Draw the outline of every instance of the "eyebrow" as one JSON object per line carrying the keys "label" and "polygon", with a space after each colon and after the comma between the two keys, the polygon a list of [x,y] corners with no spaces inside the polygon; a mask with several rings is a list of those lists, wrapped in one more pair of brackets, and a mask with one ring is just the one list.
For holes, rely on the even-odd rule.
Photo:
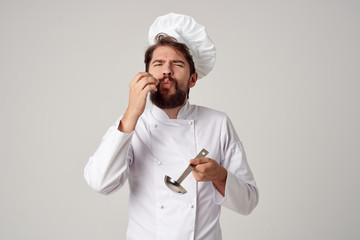
{"label": "eyebrow", "polygon": [[164,61],[165,60],[158,59],[153,61],[152,60],[151,64],[156,63],[163,63]]}
{"label": "eyebrow", "polygon": [[[152,60],[151,64],[157,63],[161,63],[165,62],[165,61],[161,59],[157,59],[153,61]],[[179,63],[185,65],[186,65],[184,61],[180,60],[172,60],[172,63],[176,63],[174,64]]]}

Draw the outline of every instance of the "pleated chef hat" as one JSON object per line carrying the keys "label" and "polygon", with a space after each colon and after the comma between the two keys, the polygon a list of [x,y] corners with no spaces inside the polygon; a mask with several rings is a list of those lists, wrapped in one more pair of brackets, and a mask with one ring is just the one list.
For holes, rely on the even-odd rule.
{"label": "pleated chef hat", "polygon": [[184,15],[174,13],[171,13],[158,17],[150,27],[148,40],[151,45],[155,44],[155,39],[156,35],[160,33],[164,33],[172,37],[176,38],[178,42],[183,43],[187,45],[193,58],[196,70],[199,79],[207,75],[211,71],[214,66],[216,57],[216,52],[215,47],[213,43],[210,39],[207,34],[204,26],[196,22],[192,17]]}

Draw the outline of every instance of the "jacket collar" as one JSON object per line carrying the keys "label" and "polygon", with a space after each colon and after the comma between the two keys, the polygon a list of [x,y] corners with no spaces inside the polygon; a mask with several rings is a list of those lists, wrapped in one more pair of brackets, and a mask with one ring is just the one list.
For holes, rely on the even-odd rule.
{"label": "jacket collar", "polygon": [[[188,99],[186,103],[181,109],[180,109],[178,114],[177,119],[187,119],[189,116],[193,108]],[[156,119],[161,120],[177,120],[175,119],[169,119],[168,115],[166,114],[164,110],[154,105],[153,104],[152,113],[153,115]]]}

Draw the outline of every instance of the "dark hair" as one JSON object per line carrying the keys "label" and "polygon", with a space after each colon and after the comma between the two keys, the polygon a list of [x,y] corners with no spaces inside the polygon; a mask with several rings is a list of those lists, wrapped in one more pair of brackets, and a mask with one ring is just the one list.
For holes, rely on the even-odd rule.
{"label": "dark hair", "polygon": [[178,42],[175,38],[168,35],[164,33],[160,33],[156,35],[155,40],[155,44],[150,46],[147,50],[146,50],[144,59],[145,67],[145,71],[148,72],[150,62],[152,59],[153,53],[156,48],[160,46],[168,46],[179,52],[183,54],[190,66],[190,75],[194,74],[196,71],[194,62],[189,49],[185,44],[181,43]]}

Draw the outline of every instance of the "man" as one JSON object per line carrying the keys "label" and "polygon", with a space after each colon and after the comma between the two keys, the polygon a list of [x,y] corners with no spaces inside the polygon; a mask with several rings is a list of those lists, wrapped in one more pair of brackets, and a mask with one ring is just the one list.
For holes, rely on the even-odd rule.
{"label": "man", "polygon": [[[188,16],[173,14],[168,14],[157,19],[150,28],[150,42],[154,43],[145,53],[146,72],[138,73],[130,84],[129,104],[125,114],[107,131],[100,145],[85,167],[84,175],[89,185],[98,192],[108,194],[117,191],[128,179],[130,189],[129,212],[129,221],[127,239],[156,239],[177,240],[193,239],[216,240],[222,239],[219,221],[221,205],[243,214],[248,214],[256,207],[258,200],[258,191],[253,177],[248,165],[242,145],[231,123],[226,114],[203,107],[192,105],[188,102],[190,88],[194,87],[199,77],[203,77],[212,69],[215,59],[215,48],[206,34],[204,27]],[[181,184],[187,191],[186,195],[171,191],[164,183],[164,176],[178,177],[189,163],[194,167],[193,174],[188,176]],[[203,147],[209,152],[208,158],[193,159]],[[145,109],[146,99],[149,92],[151,100],[155,106],[151,109]]]}

